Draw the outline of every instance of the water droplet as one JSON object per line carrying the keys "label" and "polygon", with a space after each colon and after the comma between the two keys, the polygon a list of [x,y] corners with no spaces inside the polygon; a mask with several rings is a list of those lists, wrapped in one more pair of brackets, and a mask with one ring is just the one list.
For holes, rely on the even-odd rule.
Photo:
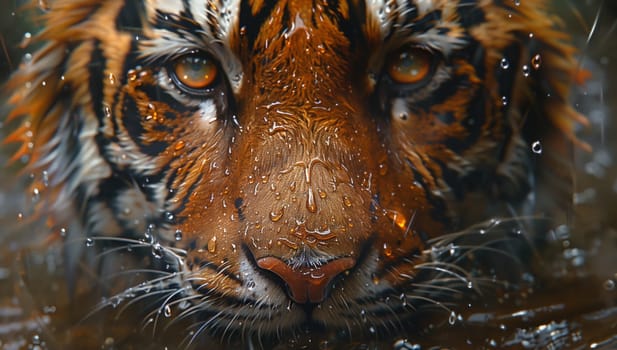
{"label": "water droplet", "polygon": [[316,205],[313,191],[310,187],[307,192],[307,197],[306,206],[309,212],[314,213],[318,212],[317,211],[317,205]]}
{"label": "water droplet", "polygon": [[453,311],[452,310],[448,319],[448,323],[451,325],[454,325],[456,323],[457,317],[456,313]]}
{"label": "water droplet", "polygon": [[395,341],[393,345],[393,349],[396,350],[422,350],[422,349],[421,345],[417,344],[413,344],[409,343],[407,339],[400,339],[396,341]]}
{"label": "water droplet", "polygon": [[508,98],[506,96],[502,96],[501,101],[501,102],[503,106],[507,106],[508,104]]}
{"label": "water droplet", "polygon": [[403,308],[404,307],[406,307],[408,302],[407,303],[407,298],[405,293],[401,293],[399,296],[400,301],[401,300]]}
{"label": "water droplet", "polygon": [[393,253],[392,248],[386,243],[384,243],[383,246],[384,255],[389,258],[392,257]]}
{"label": "water droplet", "polygon": [[111,107],[107,104],[103,104],[103,113],[104,117],[108,118],[111,117]]}
{"label": "water droplet", "polygon": [[318,189],[317,192],[318,192],[318,196],[322,199],[323,199],[327,198],[327,194],[324,190],[320,189]]}
{"label": "water droplet", "polygon": [[207,248],[210,253],[215,253],[216,251],[216,243],[217,239],[216,236],[212,236],[214,237],[211,237],[207,244]]}
{"label": "water droplet", "polygon": [[163,315],[168,318],[171,317],[172,313],[172,311],[170,305],[165,305],[164,309],[163,310]]}
{"label": "water droplet", "polygon": [[343,202],[346,207],[351,207],[352,205],[352,203],[348,196],[343,196]]}
{"label": "water droplet", "polygon": [[505,57],[501,59],[500,64],[501,68],[505,70],[509,68],[510,66],[510,64],[508,60]]}
{"label": "water droplet", "polygon": [[108,75],[108,79],[111,85],[114,85],[116,82],[116,78],[114,74],[113,73],[109,73]]}
{"label": "water droplet", "polygon": [[532,67],[537,70],[538,69],[540,68],[542,63],[542,59],[540,54],[536,54],[532,59],[531,62]]}
{"label": "water droplet", "polygon": [[42,174],[42,180],[44,187],[48,187],[49,185],[49,175],[47,171],[43,171]]}
{"label": "water droplet", "polygon": [[378,166],[379,170],[379,174],[382,176],[385,176],[388,172],[388,168],[387,164],[383,163],[380,163]]}
{"label": "water droplet", "polygon": [[181,230],[177,229],[174,234],[174,239],[177,241],[181,241],[183,237],[183,234]]}
{"label": "water droplet", "polygon": [[32,191],[33,191],[33,195],[32,198],[33,202],[37,202],[40,198],[40,191],[39,189],[35,187]]}
{"label": "water droplet", "polygon": [[515,7],[516,6],[520,6],[521,2],[521,0],[514,0]]}
{"label": "water droplet", "polygon": [[159,244],[161,243],[155,243],[150,247],[152,248],[151,252],[154,258],[159,259],[163,258],[163,247]]}
{"label": "water droplet", "polygon": [[526,78],[527,77],[529,76],[531,71],[529,66],[527,65],[523,65],[522,68],[523,74]]}
{"label": "water droplet", "polygon": [[540,141],[536,141],[532,143],[532,147],[531,147],[533,152],[537,154],[541,154],[543,150],[542,147],[542,145]]}
{"label": "water droplet", "polygon": [[[127,77],[130,82],[132,82],[136,80],[138,76],[138,75],[136,71],[137,70],[131,69],[127,72]],[[151,105],[150,103],[149,105]]]}
{"label": "water droplet", "polygon": [[254,290],[256,286],[256,282],[253,280],[249,280],[246,285],[247,289],[250,290]]}
{"label": "water droplet", "polygon": [[28,46],[31,40],[32,36],[30,32],[25,32],[24,35],[23,39],[21,43],[21,46],[24,47]]}
{"label": "water droplet", "polygon": [[88,237],[85,241],[85,245],[88,247],[90,247],[94,246],[95,242],[92,238]]}
{"label": "water droplet", "polygon": [[185,146],[185,142],[181,140],[179,140],[176,144],[174,148],[176,150],[174,151],[179,151],[183,149]]}
{"label": "water droplet", "polygon": [[[25,53],[23,57],[23,59],[24,63],[28,64],[31,63],[33,57],[31,53]],[[31,82],[29,82],[25,84],[28,89],[31,85]]]}
{"label": "water droplet", "polygon": [[456,256],[457,250],[457,246],[454,244],[450,244],[449,247],[449,254],[452,256]]}
{"label": "water droplet", "polygon": [[616,284],[615,280],[609,279],[604,282],[603,286],[606,291],[611,291],[615,290]]}
{"label": "water droplet", "polygon": [[274,212],[275,211],[270,212],[269,217],[272,222],[278,222],[282,217],[284,213],[284,207],[281,207],[278,211]]}

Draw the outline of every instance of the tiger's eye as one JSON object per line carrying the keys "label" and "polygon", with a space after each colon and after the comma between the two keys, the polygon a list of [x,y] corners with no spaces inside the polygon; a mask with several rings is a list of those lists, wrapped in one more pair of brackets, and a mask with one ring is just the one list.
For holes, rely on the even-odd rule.
{"label": "tiger's eye", "polygon": [[180,83],[191,89],[203,89],[207,88],[214,83],[217,75],[217,67],[212,59],[210,59],[201,55],[188,55],[182,57],[175,62],[173,66],[174,73]]}
{"label": "tiger's eye", "polygon": [[432,70],[433,57],[429,52],[423,49],[415,48],[408,48],[400,51],[391,58],[388,63],[387,71],[392,80],[398,83],[405,84],[412,84],[417,83],[428,77]]}

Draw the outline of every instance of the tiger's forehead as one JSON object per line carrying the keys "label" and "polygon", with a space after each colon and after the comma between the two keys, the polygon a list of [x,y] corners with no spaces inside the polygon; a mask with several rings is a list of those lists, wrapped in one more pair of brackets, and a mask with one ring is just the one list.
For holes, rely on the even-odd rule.
{"label": "tiger's forehead", "polygon": [[260,33],[267,31],[267,37],[272,39],[274,32],[282,36],[292,30],[299,17],[303,17],[303,24],[314,29],[320,21],[327,21],[338,30],[321,33],[327,36],[338,33],[351,46],[360,41],[367,50],[368,62],[375,61],[374,56],[405,44],[418,45],[434,51],[446,57],[453,51],[465,45],[465,23],[461,22],[461,12],[469,12],[473,9],[482,7],[487,1],[401,0],[361,0],[317,1],[295,0],[268,1],[258,0],[215,0],[197,1],[175,0],[147,0],[145,12],[150,25],[146,35],[149,39],[140,42],[140,51],[144,57],[153,59],[178,55],[194,50],[207,51],[217,59],[231,80],[232,89],[237,93],[240,89],[244,74],[240,57],[246,55],[239,52],[242,40],[248,41],[251,48],[255,45],[258,51],[272,42],[258,40]]}

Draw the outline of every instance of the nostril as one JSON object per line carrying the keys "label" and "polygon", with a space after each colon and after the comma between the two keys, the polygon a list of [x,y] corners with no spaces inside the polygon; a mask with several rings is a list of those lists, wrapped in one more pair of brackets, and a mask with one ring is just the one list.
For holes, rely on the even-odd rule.
{"label": "nostril", "polygon": [[357,263],[355,259],[348,257],[340,258],[318,267],[292,267],[280,259],[275,257],[268,256],[257,260],[257,265],[261,268],[269,271],[280,277],[287,285],[290,298],[297,303],[320,303],[325,299],[330,282],[337,276],[353,267]]}

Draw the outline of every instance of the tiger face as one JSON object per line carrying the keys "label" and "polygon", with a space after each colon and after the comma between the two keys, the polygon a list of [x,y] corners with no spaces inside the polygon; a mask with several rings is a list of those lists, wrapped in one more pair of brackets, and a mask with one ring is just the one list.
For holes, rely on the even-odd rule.
{"label": "tiger face", "polygon": [[[15,158],[29,157],[29,169],[45,172],[47,183],[39,210],[52,218],[54,227],[71,227],[68,237],[81,239],[80,248],[71,247],[67,265],[76,265],[92,253],[83,246],[106,243],[129,247],[137,259],[150,256],[147,266],[160,268],[163,274],[145,285],[133,286],[130,292],[146,294],[161,284],[169,291],[161,306],[185,309],[184,315],[197,318],[200,332],[278,333],[313,323],[334,329],[371,329],[401,324],[425,304],[442,307],[454,291],[475,289],[473,274],[461,262],[499,238],[481,238],[486,232],[521,231],[520,217],[548,212],[536,195],[560,181],[557,161],[567,153],[575,122],[586,122],[568,104],[569,84],[575,76],[574,50],[545,11],[545,2],[481,0],[340,1],[154,0],[139,2],[83,0],[57,0],[44,16],[46,26],[36,39],[43,44],[30,64],[23,65],[8,85],[14,89],[12,118],[21,117],[24,125],[8,139],[24,143]],[[469,249],[459,240],[473,236],[476,243]]]}

